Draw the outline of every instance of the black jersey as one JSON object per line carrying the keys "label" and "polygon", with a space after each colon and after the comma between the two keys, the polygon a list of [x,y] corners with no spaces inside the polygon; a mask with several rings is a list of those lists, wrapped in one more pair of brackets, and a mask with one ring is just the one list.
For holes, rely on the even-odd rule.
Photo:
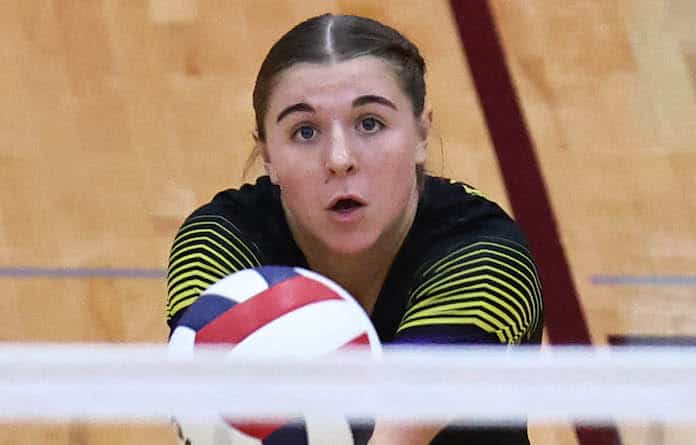
{"label": "black jersey", "polygon": [[[540,343],[541,339],[543,306],[541,289],[535,264],[524,237],[517,225],[501,208],[469,185],[427,175],[413,224],[389,270],[370,317],[383,343],[496,344]],[[259,178],[254,185],[247,184],[238,189],[219,192],[211,202],[198,209],[185,221],[175,239],[169,258],[167,320],[172,329],[184,311],[210,284],[236,271],[263,265],[283,265],[309,268],[306,259],[291,235],[280,201],[280,190],[265,176]],[[434,440],[433,444],[473,442],[507,444],[528,443],[524,429],[465,429],[449,428]]]}

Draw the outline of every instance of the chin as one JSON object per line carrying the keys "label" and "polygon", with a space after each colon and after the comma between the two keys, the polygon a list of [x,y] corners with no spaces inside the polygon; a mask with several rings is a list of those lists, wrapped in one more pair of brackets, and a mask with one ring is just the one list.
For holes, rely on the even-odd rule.
{"label": "chin", "polygon": [[327,240],[326,245],[330,251],[338,255],[358,255],[369,251],[375,244],[377,240],[375,239],[370,239],[362,234],[358,237],[341,237]]}

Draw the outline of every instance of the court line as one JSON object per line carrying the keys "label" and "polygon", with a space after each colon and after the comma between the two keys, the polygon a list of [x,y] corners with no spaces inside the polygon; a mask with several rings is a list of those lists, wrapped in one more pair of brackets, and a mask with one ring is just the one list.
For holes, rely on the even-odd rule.
{"label": "court line", "polygon": [[[496,153],[506,189],[515,218],[527,235],[531,249],[537,262],[547,301],[551,304],[545,305],[545,328],[552,344],[592,344],[588,326],[571,273],[567,257],[561,242],[555,215],[552,208],[533,142],[525,120],[488,1],[451,0],[450,3],[487,127]],[[580,445],[616,445],[622,443],[618,431],[612,424],[604,428],[588,428],[576,425],[576,432]]]}
{"label": "court line", "polygon": [[[0,278],[112,278],[135,279],[161,279],[166,278],[166,270],[153,268],[116,268],[96,267],[88,268],[16,266],[18,267],[0,267]],[[619,285],[650,286],[696,286],[696,276],[684,275],[609,275],[597,274],[590,277],[592,285],[608,286]]]}
{"label": "court line", "polygon": [[134,268],[108,268],[104,267],[86,268],[58,268],[44,267],[21,266],[17,267],[0,267],[0,277],[11,278],[114,278],[137,279],[162,279],[166,277],[166,270],[162,269]]}
{"label": "court line", "polygon": [[696,347],[696,336],[678,335],[666,336],[668,335],[609,335],[608,338],[609,344],[615,346],[631,346],[642,347],[646,346],[667,347],[671,346],[682,347],[687,346],[692,347]]}
{"label": "court line", "polygon": [[607,275],[599,274],[591,276],[591,282],[595,285],[622,285],[645,286],[696,286],[696,276],[684,275]]}

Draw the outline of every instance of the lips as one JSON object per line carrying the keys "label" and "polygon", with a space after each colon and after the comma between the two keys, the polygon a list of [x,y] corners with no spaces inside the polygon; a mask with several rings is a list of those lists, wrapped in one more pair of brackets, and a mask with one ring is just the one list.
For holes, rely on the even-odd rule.
{"label": "lips", "polygon": [[360,197],[353,195],[340,195],[333,198],[330,202],[327,210],[344,213],[345,212],[349,212],[355,209],[363,207],[367,204]]}

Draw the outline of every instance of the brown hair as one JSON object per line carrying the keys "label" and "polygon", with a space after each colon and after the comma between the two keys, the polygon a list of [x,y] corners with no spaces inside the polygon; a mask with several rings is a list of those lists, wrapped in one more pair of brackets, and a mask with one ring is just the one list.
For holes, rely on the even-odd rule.
{"label": "brown hair", "polygon": [[[267,112],[269,96],[274,86],[274,80],[279,73],[297,63],[317,63],[338,62],[369,55],[377,57],[389,63],[393,68],[402,89],[412,103],[414,115],[418,117],[423,113],[426,90],[424,76],[426,68],[424,60],[416,46],[396,30],[371,19],[355,16],[325,14],[308,19],[292,28],[273,45],[262,64],[256,79],[253,95],[253,103],[256,121],[256,136],[259,142],[265,142],[264,118]],[[258,144],[247,160],[244,170],[245,174],[259,155]],[[424,179],[424,168],[419,164],[415,169],[420,190]]]}

